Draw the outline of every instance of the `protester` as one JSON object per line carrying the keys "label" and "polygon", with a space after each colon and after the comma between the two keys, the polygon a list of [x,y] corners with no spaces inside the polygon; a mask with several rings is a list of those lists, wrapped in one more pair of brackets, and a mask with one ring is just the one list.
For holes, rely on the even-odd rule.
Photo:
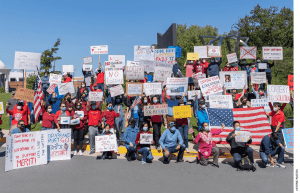
{"label": "protester", "polygon": [[6,103],[6,113],[10,114],[12,117],[12,123],[10,128],[9,129],[10,132],[14,129],[18,127],[18,121],[23,120],[25,125],[25,120],[23,119],[27,119],[28,112],[27,108],[23,108],[24,104],[23,102],[18,102],[17,105],[17,109],[9,110],[10,105],[8,104],[10,103]]}
{"label": "protester", "polygon": [[194,107],[195,111],[197,114],[196,118],[197,120],[198,129],[200,132],[201,128],[201,125],[205,122],[209,124],[208,113],[207,115],[205,101],[201,100],[200,99],[198,103],[198,99],[193,99],[195,100]]}
{"label": "protester", "polygon": [[[163,120],[163,116],[161,115],[152,115],[150,124],[153,128],[153,136],[154,144],[154,148],[160,151],[161,149],[159,144],[159,140],[161,136],[161,128]],[[157,95],[152,98],[152,105],[160,105],[159,102]]]}
{"label": "protester", "polygon": [[178,106],[178,101],[179,101],[176,97],[176,96],[171,95],[169,100],[169,97],[168,99],[166,95],[167,89],[167,87],[165,87],[165,91],[163,96],[164,100],[168,105],[167,123],[169,127],[169,123],[171,122],[175,122],[177,120],[173,118],[173,108],[174,106]]}
{"label": "protester", "polygon": [[61,115],[66,116],[71,116],[69,112],[70,111],[67,111],[66,105],[64,103],[60,103],[60,110],[56,112],[55,116],[54,117],[54,121],[56,125],[58,131],[59,130],[62,128],[62,129],[66,129],[70,127],[69,126],[68,124],[63,124],[59,123],[61,119]]}
{"label": "protester", "polygon": [[[141,128],[136,137],[135,143],[137,148],[136,149],[140,155],[141,154],[143,156],[142,160],[142,164],[151,163],[153,159],[150,147],[150,144],[143,144],[141,143],[142,137],[141,139],[141,134],[147,134],[152,135],[152,134],[149,130],[148,124],[145,122],[144,121],[141,125]],[[153,141],[150,141],[151,144],[153,144]]]}
{"label": "protester", "polygon": [[139,118],[139,123],[138,127],[140,128],[141,127],[141,123],[142,125],[144,121],[145,122],[149,125],[150,125],[151,117],[152,116],[144,116],[144,107],[150,105],[150,98],[149,100],[147,96],[143,96],[141,102],[140,107],[138,112]]}
{"label": "protester", "polygon": [[238,71],[238,67],[234,66],[234,62],[231,66],[229,62],[226,62],[226,64],[224,68],[223,67],[223,71]]}
{"label": "protester", "polygon": [[[18,103],[18,99],[14,99],[15,91],[12,91],[11,94],[11,98],[7,100],[7,102],[9,105],[8,110],[12,111],[13,110],[15,105]],[[12,119],[12,115],[8,114],[7,114],[9,117],[9,128],[11,127]]]}
{"label": "protester", "polygon": [[250,108],[249,102],[247,105],[247,101],[248,102],[246,97],[245,96],[241,96],[243,97],[239,98],[239,102],[237,104],[237,108]]}
{"label": "protester", "polygon": [[200,57],[199,61],[200,59],[200,65],[202,66],[203,72],[203,73],[207,75],[208,73],[207,74],[207,69],[209,65],[209,64],[206,59],[202,58],[202,60]]}
{"label": "protester", "polygon": [[[114,111],[119,114],[119,117],[116,118],[115,121],[116,134],[117,140],[123,142],[124,140],[125,122],[126,122],[125,115],[123,108],[123,104],[125,100],[125,96],[126,98],[127,96],[126,92],[125,94],[120,96],[121,95],[112,98],[112,103]],[[121,133],[121,138],[120,135],[120,131]]]}
{"label": "protester", "polygon": [[[101,159],[104,160],[110,157],[112,158],[113,154],[113,151],[106,151],[102,152],[102,154]],[[101,135],[108,135],[110,136],[114,134],[110,131],[110,128],[111,126],[107,124],[106,126],[105,124],[104,131]]]}
{"label": "protester", "polygon": [[[254,95],[255,95],[256,99],[262,99],[267,98],[267,91],[264,92],[264,91],[261,86],[258,91],[255,91],[254,87],[253,89],[253,83],[251,83],[251,87]],[[268,84],[267,81],[266,84]]]}
{"label": "protester", "polygon": [[215,58],[213,57],[212,56],[210,64],[208,65],[207,72],[208,77],[219,76],[219,67],[222,62],[222,58],[219,58],[221,59],[217,62]]}
{"label": "protester", "polygon": [[201,63],[200,60],[195,60],[193,64],[193,71],[196,73],[194,74],[201,73],[203,74],[204,72],[204,67]]}
{"label": "protester", "polygon": [[[250,78],[251,81],[251,73],[258,72],[258,69],[255,64],[255,61],[253,61],[250,68],[247,66],[247,73]],[[258,88],[257,84],[254,84],[255,88],[256,92]],[[249,85],[249,82],[248,83]]]}
{"label": "protester", "polygon": [[73,109],[74,107],[74,103],[72,101],[70,92],[69,94],[68,92],[65,96],[63,101],[61,102],[64,104],[65,104],[67,109],[69,109],[69,107],[70,105]]}
{"label": "protester", "polygon": [[[189,131],[188,124],[189,126],[188,121],[188,119],[187,118],[184,118],[180,119],[176,119],[176,122],[177,128],[179,131],[182,137],[187,153],[189,153],[188,144],[188,129]],[[183,106],[185,105],[183,100],[179,100],[178,104],[179,106]]]}
{"label": "protester", "polygon": [[[90,77],[91,81],[93,76],[94,78],[94,75],[93,70],[89,71],[83,71],[83,70],[82,68],[82,72],[84,76],[84,79],[85,81],[89,79]],[[87,87],[89,91],[91,90],[89,89],[91,88]]]}
{"label": "protester", "polygon": [[102,114],[102,116],[105,120],[102,125],[103,128],[105,123],[106,124],[107,124],[111,126],[110,130],[113,134],[115,131],[114,126],[115,118],[119,117],[119,113],[116,113],[113,109],[112,103],[107,103],[106,108],[107,106],[107,110],[104,110]]}
{"label": "protester", "polygon": [[53,129],[53,124],[51,123],[53,123],[55,118],[53,117],[55,116],[53,112],[52,114],[53,109],[51,105],[48,105],[46,109],[45,108],[45,104],[43,104],[42,107],[42,109],[44,109],[42,117],[42,125],[41,130],[46,130]]}
{"label": "protester", "polygon": [[[266,72],[266,78],[268,83],[271,84],[272,77],[271,74],[271,69],[274,65],[274,59],[271,64],[270,62],[269,64],[269,60],[264,60],[264,57],[262,57],[262,63],[266,63],[267,65],[267,69],[258,69],[259,72]],[[263,90],[265,90],[265,84],[261,84],[260,87]],[[257,59],[257,66],[258,68],[258,63],[260,63],[261,62],[259,56]]]}
{"label": "protester", "polygon": [[26,132],[30,132],[30,130],[26,128],[25,127],[25,122],[23,120],[19,120],[17,124],[17,128],[14,128],[11,132],[10,130],[8,135],[20,133]]}
{"label": "protester", "polygon": [[[192,77],[193,73],[194,66],[193,68],[194,61],[193,60],[186,60],[184,64],[184,68],[186,68],[186,77],[188,77],[188,88],[189,90],[193,90],[194,85]],[[188,63],[186,62],[188,61]]]}
{"label": "protester", "polygon": [[135,119],[132,119],[132,117],[129,121],[129,126],[126,128],[124,136],[125,140],[125,146],[127,150],[127,152],[126,156],[128,161],[131,161],[136,159],[137,146],[135,142],[137,135],[139,131],[139,129],[136,125]]}
{"label": "protester", "polygon": [[49,73],[45,72],[43,77],[42,78],[42,90],[44,94],[44,98],[45,102],[47,98],[48,98],[49,94],[47,91],[48,87],[49,89],[50,84],[48,74]]}
{"label": "protester", "polygon": [[97,69],[96,68],[97,83],[98,89],[102,90],[104,93],[104,78],[105,74],[101,63],[99,60],[99,65]]}
{"label": "protester", "polygon": [[146,82],[153,82],[153,75],[149,73],[151,72],[147,71],[147,73],[145,75]]}
{"label": "protester", "polygon": [[71,78],[67,73],[64,73],[63,76],[64,80],[63,83],[66,83],[71,82],[72,79]]}
{"label": "protester", "polygon": [[63,95],[56,95],[58,94],[54,91],[55,92],[51,92],[53,93],[49,95],[48,100],[48,104],[52,106],[52,113],[55,114],[56,114],[56,113],[59,109],[61,101],[61,99],[65,96]]}
{"label": "protester", "polygon": [[[98,136],[100,133],[98,129],[99,126],[100,128],[101,123],[103,124],[101,111],[101,107],[97,108],[96,102],[92,100],[91,104],[87,103],[88,118],[89,134],[90,148],[91,150],[89,154],[91,155],[91,154],[95,153],[95,136]],[[91,110],[90,108],[91,105]]]}
{"label": "protester", "polygon": [[80,89],[78,86],[77,91],[77,95],[76,95],[78,100],[79,99],[80,99],[82,95],[84,92],[86,93],[90,92],[89,91],[88,87],[86,87],[86,83],[84,82],[82,82],[81,85]]}
{"label": "protester", "polygon": [[[131,113],[131,117],[128,118],[132,118],[136,121],[135,122],[137,128],[139,125],[139,113],[141,110],[141,108],[139,104],[136,104],[132,109],[131,107],[135,100],[139,98],[138,94],[137,97],[127,96],[126,99],[127,103],[126,101],[126,106],[130,108]],[[128,112],[127,113],[128,115]]]}
{"label": "protester", "polygon": [[173,66],[172,71],[173,77],[177,77],[179,72],[181,73],[181,69],[178,63],[178,61],[176,57],[175,62]]}

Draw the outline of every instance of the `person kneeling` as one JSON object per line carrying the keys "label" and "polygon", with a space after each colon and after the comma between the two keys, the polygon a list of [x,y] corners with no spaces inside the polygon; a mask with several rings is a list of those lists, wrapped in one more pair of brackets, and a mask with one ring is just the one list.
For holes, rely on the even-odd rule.
{"label": "person kneeling", "polygon": [[[150,132],[148,128],[148,124],[145,122],[140,126],[142,127],[142,131],[140,131],[137,135],[135,142],[137,146],[137,150],[139,154],[143,155],[142,162],[142,164],[151,163],[151,162],[153,159],[149,143],[141,143],[142,138],[141,137],[142,134],[146,134],[151,135],[153,136],[151,132]],[[151,144],[153,144],[153,141],[150,141]]]}
{"label": "person kneeling", "polygon": [[[161,146],[163,150],[164,164],[168,164],[170,160],[171,153],[175,153],[175,152],[179,151],[177,159],[177,162],[183,162],[183,156],[185,148],[185,145],[183,144],[183,140],[181,135],[179,131],[176,129],[174,121],[169,123],[170,129],[166,129],[162,135],[159,141],[159,143]],[[176,142],[179,141],[179,144]]]}
{"label": "person kneeling", "polygon": [[[106,151],[102,153],[101,159],[104,160],[107,158],[112,157],[113,151]],[[103,133],[100,135],[108,135],[110,136],[114,134],[110,131],[110,126],[108,123],[106,126],[105,124],[105,129]]]}
{"label": "person kneeling", "polygon": [[131,119],[129,120],[130,124],[126,129],[124,136],[125,142],[125,146],[127,150],[127,155],[126,153],[127,159],[128,161],[135,160],[136,158],[136,147],[137,149],[135,142],[137,135],[139,131],[138,127],[136,125],[135,127],[136,121],[133,119]]}

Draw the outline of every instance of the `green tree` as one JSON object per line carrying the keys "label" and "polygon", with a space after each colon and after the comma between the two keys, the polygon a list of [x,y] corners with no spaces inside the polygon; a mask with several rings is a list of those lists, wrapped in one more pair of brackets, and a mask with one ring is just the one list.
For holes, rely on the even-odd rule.
{"label": "green tree", "polygon": [[51,50],[48,49],[44,51],[41,57],[41,65],[42,65],[41,69],[45,69],[44,70],[49,72],[49,69],[53,68],[52,67],[52,62],[58,60],[62,59],[62,58],[58,56],[56,57],[54,57],[54,53],[55,55],[59,49],[58,47],[60,44],[61,39],[59,37],[55,43],[53,48],[51,48]]}

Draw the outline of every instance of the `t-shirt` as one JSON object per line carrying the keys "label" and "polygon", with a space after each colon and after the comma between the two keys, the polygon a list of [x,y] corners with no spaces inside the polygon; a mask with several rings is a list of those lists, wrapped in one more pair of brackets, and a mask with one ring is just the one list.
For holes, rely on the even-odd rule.
{"label": "t-shirt", "polygon": [[137,105],[133,108],[133,112],[134,118],[139,118],[138,113],[138,106]]}
{"label": "t-shirt", "polygon": [[102,122],[101,111],[99,110],[95,110],[91,109],[90,111],[89,109],[88,116],[88,122],[89,120],[88,124],[89,126],[93,126],[98,125],[99,121]]}
{"label": "t-shirt", "polygon": [[280,128],[281,127],[282,129],[282,123],[285,122],[285,117],[283,111],[280,110],[279,113],[274,112],[276,111],[272,111],[268,114],[271,116],[272,116],[272,126],[277,126],[279,121],[281,124]]}
{"label": "t-shirt", "polygon": [[186,65],[186,77],[192,77],[193,73],[193,69],[194,69],[193,65]]}

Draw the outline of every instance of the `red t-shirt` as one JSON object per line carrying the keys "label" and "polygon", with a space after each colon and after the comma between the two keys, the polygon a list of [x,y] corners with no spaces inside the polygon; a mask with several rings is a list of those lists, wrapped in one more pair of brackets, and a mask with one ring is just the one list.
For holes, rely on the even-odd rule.
{"label": "red t-shirt", "polygon": [[201,61],[199,65],[198,66],[197,61],[195,61],[193,65],[194,69],[194,70],[196,74],[200,72],[203,73],[204,73],[204,67],[205,66],[201,65]]}
{"label": "red t-shirt", "polygon": [[11,111],[7,109],[9,108],[6,108],[6,112],[11,115],[12,115],[12,121],[11,125],[15,125],[17,124],[19,120],[23,120],[25,122],[25,126],[27,122],[27,109],[24,109],[23,107],[23,111],[13,110]]}
{"label": "red t-shirt", "polygon": [[187,118],[184,118],[180,119],[176,119],[176,123],[179,125],[187,125],[188,123],[188,119]]}
{"label": "red t-shirt", "polygon": [[226,67],[226,65],[223,69],[223,71],[238,71],[238,67],[233,67],[235,66]]}
{"label": "red t-shirt", "polygon": [[67,77],[64,81],[64,83],[71,82],[71,78],[69,77]]}
{"label": "red t-shirt", "polygon": [[52,113],[51,112],[50,116],[48,112],[44,112],[42,118],[43,122],[42,120],[42,126],[48,128],[52,128],[52,123],[54,120],[54,116],[56,116]]}
{"label": "red t-shirt", "polygon": [[[54,121],[56,125],[58,122],[58,120],[57,120],[61,114],[61,110],[58,110],[55,115],[54,117]],[[66,116],[70,116],[70,115],[69,111],[66,111]]]}
{"label": "red t-shirt", "polygon": [[[26,111],[26,115],[22,117],[22,119],[25,123],[25,125],[28,125],[28,114],[30,114],[30,111],[26,101],[24,101],[23,111],[24,109]],[[13,109],[13,110],[17,111],[17,104],[16,104]]]}
{"label": "red t-shirt", "polygon": [[204,72],[203,73],[207,74],[207,69],[209,64],[206,60],[206,58],[204,63],[201,59],[201,61],[200,65],[202,66]]}
{"label": "red t-shirt", "polygon": [[[162,115],[152,115],[151,117],[151,121],[157,123],[163,122],[162,121]],[[156,104],[152,104],[155,105],[161,105],[158,103]]]}
{"label": "red t-shirt", "polygon": [[102,123],[102,118],[101,111],[96,109],[97,110],[90,109],[88,113],[88,121],[89,119],[88,125],[90,126],[94,126],[98,125],[99,121]]}
{"label": "red t-shirt", "polygon": [[277,126],[279,121],[281,123],[280,127],[282,127],[282,123],[285,122],[285,117],[283,111],[280,110],[277,114],[275,111],[271,111],[269,114],[271,117],[272,115],[272,126]]}
{"label": "red t-shirt", "polygon": [[104,74],[105,73],[101,72],[97,74],[97,84],[103,84],[104,82]]}
{"label": "red t-shirt", "polygon": [[106,110],[105,110],[102,115],[104,118],[105,116],[106,122],[106,124],[109,124],[111,128],[114,128],[114,118],[119,117],[119,113],[116,113],[113,109],[112,111]]}

